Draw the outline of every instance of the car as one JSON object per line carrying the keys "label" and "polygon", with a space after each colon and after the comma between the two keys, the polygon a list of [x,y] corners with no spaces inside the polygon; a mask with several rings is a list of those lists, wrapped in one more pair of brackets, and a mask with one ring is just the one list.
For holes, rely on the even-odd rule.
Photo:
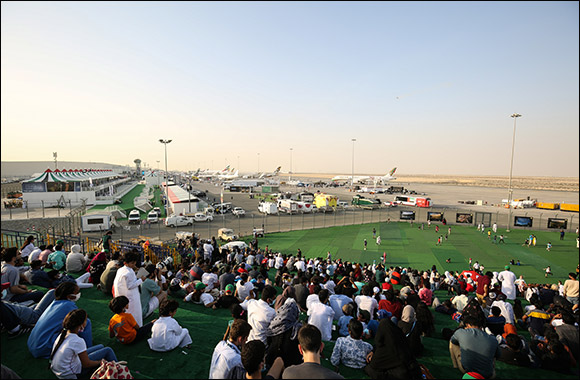
{"label": "car", "polygon": [[193,219],[182,215],[172,215],[165,219],[165,225],[169,227],[184,226],[191,226],[193,223]]}
{"label": "car", "polygon": [[234,207],[232,214],[238,217],[245,216],[245,210],[243,208],[239,207]]}
{"label": "car", "polygon": [[218,238],[223,241],[233,241],[237,239],[238,237],[234,232],[232,229],[226,228],[222,228],[218,230]]}
{"label": "car", "polygon": [[152,211],[156,213],[159,219],[161,216],[161,211],[159,207],[154,207]]}
{"label": "car", "polygon": [[141,219],[140,218],[140,212],[137,210],[132,210],[129,215],[128,218],[128,224],[140,224]]}
{"label": "car", "polygon": [[193,219],[196,222],[202,222],[209,221],[213,221],[213,216],[208,214],[204,214],[204,213],[199,212],[194,214]]}
{"label": "car", "polygon": [[159,217],[157,213],[157,212],[152,210],[148,213],[147,220],[148,223],[158,223],[159,221]]}
{"label": "car", "polygon": [[231,241],[233,242],[229,242],[221,246],[221,249],[227,249],[231,251],[232,250],[236,247],[241,250],[246,249],[249,247],[245,242],[241,241]]}
{"label": "car", "polygon": [[256,237],[264,237],[264,229],[262,228],[254,228],[253,231],[253,236]]}

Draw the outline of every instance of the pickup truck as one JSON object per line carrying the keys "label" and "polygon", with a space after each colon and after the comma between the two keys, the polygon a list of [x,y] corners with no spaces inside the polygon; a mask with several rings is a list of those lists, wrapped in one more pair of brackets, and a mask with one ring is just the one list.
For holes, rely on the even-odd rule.
{"label": "pickup truck", "polygon": [[239,207],[235,207],[232,212],[232,214],[238,217],[245,216],[245,210],[243,208]]}
{"label": "pickup truck", "polygon": [[196,222],[202,222],[209,221],[213,221],[213,216],[208,214],[204,214],[204,213],[199,212],[195,214],[194,213],[193,220]]}

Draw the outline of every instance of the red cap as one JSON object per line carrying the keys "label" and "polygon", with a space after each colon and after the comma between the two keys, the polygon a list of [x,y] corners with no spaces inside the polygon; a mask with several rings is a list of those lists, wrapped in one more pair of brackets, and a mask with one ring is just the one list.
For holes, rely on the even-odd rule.
{"label": "red cap", "polygon": [[244,268],[240,267],[239,269],[238,267],[238,273],[248,273],[248,271]]}

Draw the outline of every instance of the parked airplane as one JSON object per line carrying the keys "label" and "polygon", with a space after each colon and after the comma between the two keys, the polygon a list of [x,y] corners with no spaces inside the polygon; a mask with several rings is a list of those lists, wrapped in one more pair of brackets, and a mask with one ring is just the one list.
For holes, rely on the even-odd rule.
{"label": "parked airplane", "polygon": [[281,169],[281,166],[278,166],[273,172],[269,173],[263,172],[265,173],[260,174],[259,178],[261,178],[274,177],[278,175]]}
{"label": "parked airplane", "polygon": [[379,182],[383,183],[392,180],[397,179],[393,175],[397,168],[395,167],[388,173],[384,176],[375,177],[371,176],[344,176],[342,175],[336,176],[331,179],[333,182],[342,181],[346,181],[350,182],[352,178],[352,183],[359,183],[363,184],[369,181],[375,182],[375,183]]}
{"label": "parked airplane", "polygon": [[[229,172],[225,174],[221,174],[216,176],[215,178],[222,180],[230,179],[234,179],[239,177],[239,171],[237,170],[233,173]],[[233,172],[233,169],[232,170]]]}
{"label": "parked airplane", "polygon": [[263,178],[274,177],[278,175],[281,169],[281,166],[278,166],[274,171],[270,173],[264,172],[259,172],[249,173],[242,176],[242,178],[258,178],[262,179]]}
{"label": "parked airplane", "polygon": [[198,173],[197,177],[206,179],[215,178],[221,175],[224,175],[229,173],[230,169],[230,165],[227,165],[224,169],[220,171],[216,170],[211,170],[207,169],[204,171]]}

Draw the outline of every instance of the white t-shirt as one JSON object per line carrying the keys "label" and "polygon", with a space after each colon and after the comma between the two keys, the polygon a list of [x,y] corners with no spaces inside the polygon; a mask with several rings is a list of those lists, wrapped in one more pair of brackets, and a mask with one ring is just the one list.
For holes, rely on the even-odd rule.
{"label": "white t-shirt", "polygon": [[212,302],[214,302],[214,299],[212,295],[208,293],[202,293],[201,297],[200,295],[200,300],[204,305],[204,306]]}
{"label": "white t-shirt", "polygon": [[355,297],[355,301],[359,308],[359,309],[366,310],[370,313],[371,319],[374,319],[374,312],[379,309],[378,308],[378,303],[376,299],[372,297],[363,295],[360,295]]}
{"label": "white t-shirt", "polygon": [[[69,333],[55,354],[52,360],[51,369],[56,376],[60,379],[77,379],[76,375],[81,373],[82,369],[82,364],[78,355],[87,350],[85,341],[76,334],[72,333]],[[59,340],[58,337],[53,346],[53,351]]]}
{"label": "white t-shirt", "polygon": [[309,317],[308,323],[313,325],[317,327],[321,332],[323,341],[327,341],[331,340],[332,336],[332,332],[333,318],[335,313],[333,309],[329,306],[320,302],[316,303],[313,303],[311,308],[309,308],[307,314]]}
{"label": "white t-shirt", "polygon": [[238,293],[238,298],[243,302],[249,295],[250,291],[254,288],[253,284],[249,281],[248,281],[243,285],[241,285],[241,281],[237,282],[236,286]]}

